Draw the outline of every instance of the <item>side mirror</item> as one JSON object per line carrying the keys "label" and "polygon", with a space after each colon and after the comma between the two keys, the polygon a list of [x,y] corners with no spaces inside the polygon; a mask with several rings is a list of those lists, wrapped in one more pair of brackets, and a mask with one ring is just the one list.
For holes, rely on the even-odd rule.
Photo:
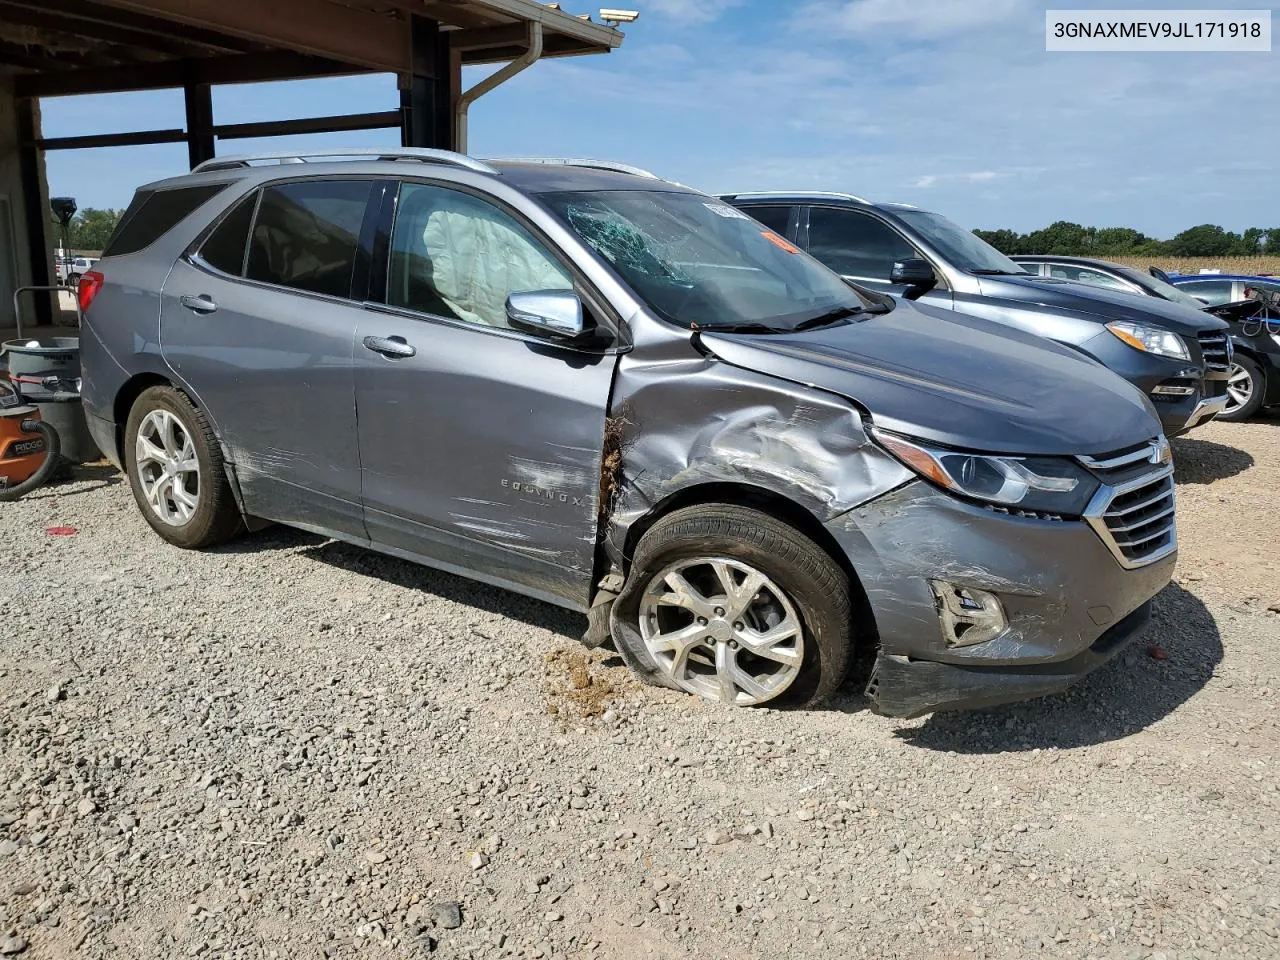
{"label": "side mirror", "polygon": [[913,299],[927,292],[937,285],[937,277],[929,262],[921,258],[908,258],[893,263],[889,280],[891,284],[909,287],[907,297]]}
{"label": "side mirror", "polygon": [[1169,275],[1163,270],[1154,266],[1149,266],[1149,274],[1155,278],[1166,283],[1170,282]]}
{"label": "side mirror", "polygon": [[584,314],[582,302],[576,293],[567,289],[513,293],[508,296],[505,306],[507,319],[512,328],[535,334],[553,340],[568,342],[579,340],[589,333],[591,328]]}

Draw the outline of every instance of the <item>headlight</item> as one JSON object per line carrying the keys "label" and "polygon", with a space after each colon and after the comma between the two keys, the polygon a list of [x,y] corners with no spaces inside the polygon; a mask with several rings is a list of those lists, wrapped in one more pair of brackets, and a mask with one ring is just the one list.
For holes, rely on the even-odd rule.
{"label": "headlight", "polygon": [[1108,330],[1119,339],[1130,346],[1141,351],[1182,360],[1189,360],[1190,356],[1184,341],[1176,334],[1165,329],[1127,321],[1113,321],[1106,325]]}
{"label": "headlight", "polygon": [[1060,457],[1018,457],[966,452],[937,447],[874,429],[874,436],[884,447],[921,476],[954,493],[976,499],[1029,511],[1078,516],[1083,514],[1089,502],[1100,486],[1100,482],[1075,461]]}

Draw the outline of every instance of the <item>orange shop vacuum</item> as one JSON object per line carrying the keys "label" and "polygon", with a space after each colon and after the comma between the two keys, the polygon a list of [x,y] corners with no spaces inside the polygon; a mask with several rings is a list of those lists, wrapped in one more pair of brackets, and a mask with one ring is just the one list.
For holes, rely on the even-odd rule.
{"label": "orange shop vacuum", "polygon": [[29,405],[7,379],[0,372],[0,502],[13,501],[38,488],[51,478],[60,461],[60,441],[57,431],[42,421],[39,411],[35,406]]}

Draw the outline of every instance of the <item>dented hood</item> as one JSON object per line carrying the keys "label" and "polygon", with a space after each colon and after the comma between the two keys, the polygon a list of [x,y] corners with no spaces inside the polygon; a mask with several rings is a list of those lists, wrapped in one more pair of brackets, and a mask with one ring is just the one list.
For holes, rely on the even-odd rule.
{"label": "dented hood", "polygon": [[867,411],[876,426],[950,446],[1011,454],[1098,454],[1142,442],[1162,432],[1153,408],[1139,390],[1095,361],[1064,346],[992,322],[900,301],[892,312],[861,321],[810,331],[779,335],[703,332],[703,346],[725,362],[843,395]]}

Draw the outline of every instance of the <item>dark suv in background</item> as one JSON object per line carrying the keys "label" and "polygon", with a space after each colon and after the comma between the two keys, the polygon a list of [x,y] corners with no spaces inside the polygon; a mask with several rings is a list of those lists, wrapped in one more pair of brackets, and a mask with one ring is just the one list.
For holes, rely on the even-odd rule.
{"label": "dark suv in background", "polygon": [[1155,405],[1167,435],[1178,435],[1214,417],[1227,403],[1226,388],[1231,362],[1227,325],[1213,316],[1172,303],[1134,298],[1126,293],[1036,277],[972,233],[937,214],[903,204],[873,203],[849,194],[810,192],[733,193],[723,197],[845,277],[865,287],[1003,323],[1066,344],[1098,360],[1138,387]]}
{"label": "dark suv in background", "polygon": [[1234,275],[1200,275],[1171,277],[1154,266],[1146,271],[1096,258],[1044,255],[1021,255],[1011,258],[1033,273],[1096,286],[1102,286],[1181,304],[1213,315],[1228,322],[1233,355],[1227,387],[1227,403],[1218,420],[1246,421],[1266,407],[1280,404],[1280,312],[1260,302],[1268,296],[1273,303],[1280,295],[1280,280]]}

